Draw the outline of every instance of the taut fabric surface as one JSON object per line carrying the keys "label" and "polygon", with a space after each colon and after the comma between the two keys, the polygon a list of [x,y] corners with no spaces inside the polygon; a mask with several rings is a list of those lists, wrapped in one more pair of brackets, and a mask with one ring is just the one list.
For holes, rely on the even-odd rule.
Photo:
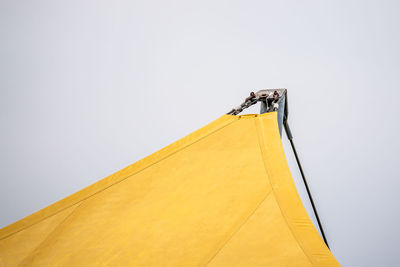
{"label": "taut fabric surface", "polygon": [[309,219],[298,195],[287,165],[278,130],[277,114],[273,112],[260,115],[223,116],[208,125],[155,153],[82,190],[0,230],[0,266],[252,266],[339,266]]}

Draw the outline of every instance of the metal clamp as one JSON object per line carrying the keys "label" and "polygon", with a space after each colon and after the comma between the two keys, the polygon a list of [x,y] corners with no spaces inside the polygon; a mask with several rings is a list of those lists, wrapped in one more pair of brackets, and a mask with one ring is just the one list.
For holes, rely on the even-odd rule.
{"label": "metal clamp", "polygon": [[286,89],[282,88],[278,88],[280,89],[266,89],[260,90],[256,93],[252,92],[250,94],[245,100],[244,102],[227,113],[229,115],[237,115],[245,109],[257,103],[258,102],[263,102],[267,104],[267,112],[276,111],[279,107],[280,100],[282,95],[286,93]]}

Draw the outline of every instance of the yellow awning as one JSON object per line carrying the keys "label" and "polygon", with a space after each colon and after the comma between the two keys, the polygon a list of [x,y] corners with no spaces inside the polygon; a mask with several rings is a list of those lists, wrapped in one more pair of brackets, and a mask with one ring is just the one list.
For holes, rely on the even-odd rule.
{"label": "yellow awning", "polygon": [[241,116],[225,115],[204,127],[151,155],[74,194],[0,230],[0,266],[186,266],[339,266],[310,220],[299,197],[288,167],[280,139],[275,112],[258,115],[245,115]]}

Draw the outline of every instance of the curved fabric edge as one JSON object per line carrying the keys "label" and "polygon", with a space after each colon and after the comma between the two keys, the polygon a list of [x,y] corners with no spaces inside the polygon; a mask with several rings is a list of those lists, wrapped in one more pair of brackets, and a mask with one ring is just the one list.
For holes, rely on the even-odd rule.
{"label": "curved fabric edge", "polygon": [[[340,266],[322,239],[308,215],[299,196],[288,166],[281,141],[276,142],[280,137],[277,121],[277,115],[274,111],[273,113],[268,113],[264,116],[258,116],[256,119],[257,130],[259,135],[260,146],[262,151],[267,174],[268,174],[275,197],[284,218],[293,235],[306,255],[314,266]],[[273,154],[274,157],[268,156]]]}
{"label": "curved fabric edge", "polygon": [[219,118],[194,132],[165,147],[142,159],[110,175],[91,185],[44,208],[32,214],[1,229],[0,230],[0,240],[5,238],[15,233],[25,229],[71,206],[76,204],[113,185],[156,163],[166,157],[193,143],[239,119],[243,116],[224,115]]}

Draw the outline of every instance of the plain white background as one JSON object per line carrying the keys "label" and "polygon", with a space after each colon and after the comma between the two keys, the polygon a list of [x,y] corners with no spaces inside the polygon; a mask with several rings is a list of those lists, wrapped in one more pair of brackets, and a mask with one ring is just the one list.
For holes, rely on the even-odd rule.
{"label": "plain white background", "polygon": [[[286,87],[289,91],[290,122],[301,159],[333,253],[343,266],[400,266],[398,254],[400,237],[399,155],[399,76],[400,66],[399,1],[114,1],[15,1],[1,0],[0,5],[0,149],[0,226],[6,226],[144,157],[212,121],[239,104],[251,92],[263,88]],[[284,135],[283,141],[294,178],[306,207],[312,216],[292,153]],[[257,106],[248,112],[259,112]]]}

